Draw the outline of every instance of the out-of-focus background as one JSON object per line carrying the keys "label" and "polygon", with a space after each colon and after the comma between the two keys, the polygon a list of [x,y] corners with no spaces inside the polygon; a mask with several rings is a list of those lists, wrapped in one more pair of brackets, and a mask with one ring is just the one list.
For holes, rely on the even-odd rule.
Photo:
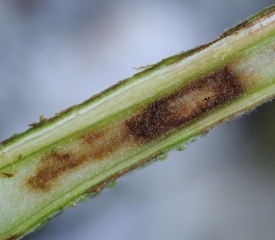
{"label": "out-of-focus background", "polygon": [[[135,73],[133,68],[153,63],[177,53],[215,39],[227,28],[254,13],[273,3],[273,0],[191,0],[143,0],[135,1],[119,0],[113,1],[97,0],[10,0],[0,2],[0,141],[27,129],[27,125],[38,120],[40,115],[50,117],[61,110],[83,101],[98,92]],[[99,197],[80,204],[75,208],[69,209],[38,231],[25,237],[26,240],[68,239],[143,240],[151,239],[226,240],[275,240],[275,152],[274,147],[275,119],[274,104],[270,102],[241,119],[217,127],[206,136],[189,145],[184,152],[171,152],[166,161],[156,163],[121,178],[115,188],[104,190]]]}

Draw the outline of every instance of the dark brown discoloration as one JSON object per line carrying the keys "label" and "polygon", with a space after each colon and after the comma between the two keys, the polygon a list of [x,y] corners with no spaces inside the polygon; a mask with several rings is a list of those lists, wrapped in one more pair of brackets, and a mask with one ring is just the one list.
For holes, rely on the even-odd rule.
{"label": "dark brown discoloration", "polygon": [[14,174],[10,173],[3,173],[4,176],[8,178],[10,178],[14,176]]}
{"label": "dark brown discoloration", "polygon": [[245,20],[235,26],[231,28],[230,28],[227,30],[221,35],[219,39],[224,38],[237,32],[246,27],[250,24],[252,24],[247,20]]}
{"label": "dark brown discoloration", "polygon": [[4,177],[5,178],[11,178],[15,175],[11,173],[0,172],[0,175]]}
{"label": "dark brown discoloration", "polygon": [[242,87],[238,81],[237,77],[226,67],[225,67],[216,72],[195,82],[191,83],[172,94],[152,103],[139,114],[133,117],[125,123],[131,134],[139,139],[140,142],[148,142],[175,129],[186,125],[198,119],[199,117],[207,112],[212,110],[218,106],[224,104],[240,94],[242,91]]}
{"label": "dark brown discoloration", "polygon": [[45,157],[42,158],[43,165],[40,171],[37,172],[35,176],[33,176],[28,180],[28,184],[34,188],[37,189],[45,190],[49,190],[50,186],[49,187],[49,182],[54,179],[58,177],[59,175],[68,170],[76,167],[81,164],[81,159],[76,159],[71,155],[67,153],[65,154],[61,154],[55,151]]}
{"label": "dark brown discoloration", "polygon": [[30,187],[37,190],[47,191],[51,189],[53,181],[61,175],[69,170],[75,169],[83,164],[88,161],[99,161],[105,158],[110,156],[115,151],[119,148],[126,139],[126,135],[124,133],[118,134],[116,131],[109,133],[107,128],[102,131],[89,133],[80,137],[77,143],[81,148],[81,153],[75,153],[71,152],[61,153],[57,151],[52,152],[41,159],[41,165],[38,170],[36,174],[30,177],[27,182]]}
{"label": "dark brown discoloration", "polygon": [[[54,185],[54,181],[59,177],[66,172],[77,168],[86,162],[91,162],[100,161],[110,157],[120,149],[147,143],[161,136],[165,136],[176,129],[186,125],[196,120],[204,114],[220,105],[224,104],[231,100],[242,92],[242,88],[235,75],[231,72],[229,67],[225,67],[206,77],[200,79],[183,87],[175,92],[149,105],[137,115],[124,122],[116,125],[108,126],[99,131],[94,131],[87,133],[76,140],[63,152],[57,151],[53,151],[41,158],[37,172],[27,180],[28,185],[33,189],[43,191],[49,191]],[[93,188],[93,192],[100,191],[106,183]],[[80,151],[74,149],[82,149]]]}

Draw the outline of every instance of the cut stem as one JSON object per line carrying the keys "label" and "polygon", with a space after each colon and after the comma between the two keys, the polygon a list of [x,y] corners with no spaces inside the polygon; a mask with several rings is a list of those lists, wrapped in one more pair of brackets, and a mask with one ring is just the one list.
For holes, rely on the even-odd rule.
{"label": "cut stem", "polygon": [[272,6],[227,31],[217,40],[189,51],[170,57],[123,81],[79,105],[70,108],[49,119],[41,118],[40,122],[24,133],[12,137],[1,144],[0,157],[0,239],[16,239],[40,227],[59,211],[101,191],[106,186],[122,175],[150,161],[164,158],[169,150],[184,147],[188,143],[218,124],[250,110],[275,96],[275,7]]}

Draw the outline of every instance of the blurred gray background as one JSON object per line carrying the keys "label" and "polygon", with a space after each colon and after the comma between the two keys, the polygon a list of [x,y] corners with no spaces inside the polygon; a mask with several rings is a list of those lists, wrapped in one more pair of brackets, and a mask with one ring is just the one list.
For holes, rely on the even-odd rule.
{"label": "blurred gray background", "polygon": [[[188,0],[144,0],[134,1],[118,0],[114,1],[98,0],[0,0],[0,141],[27,129],[27,125],[38,120],[40,115],[50,117],[61,110],[83,101],[98,92],[135,73],[133,68],[153,63],[177,53],[210,41],[219,36],[225,29],[274,2],[270,0]],[[184,152],[171,152],[166,161],[156,163],[121,178],[115,188],[104,190],[99,197],[80,204],[75,208],[69,209],[38,231],[24,238],[28,240],[69,239],[138,240],[142,239],[175,240],[244,240],[275,239],[275,154],[274,145],[275,119],[274,104],[269,102],[248,115],[231,123],[218,126],[206,136],[189,145]]]}

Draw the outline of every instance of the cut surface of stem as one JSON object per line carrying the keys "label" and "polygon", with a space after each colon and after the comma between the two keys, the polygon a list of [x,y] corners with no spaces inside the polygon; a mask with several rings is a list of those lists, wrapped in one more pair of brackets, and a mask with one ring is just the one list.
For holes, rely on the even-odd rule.
{"label": "cut surface of stem", "polygon": [[113,183],[118,177],[151,161],[165,158],[169,150],[181,148],[221,122],[227,121],[252,109],[275,96],[275,7],[271,6],[223,33],[218,39],[210,43],[165,59],[158,63],[104,91],[81,104],[70,108],[49,119],[42,119],[26,132],[12,137],[0,144],[0,239],[17,239],[45,224],[50,218],[65,208],[96,194],[109,184]]}

